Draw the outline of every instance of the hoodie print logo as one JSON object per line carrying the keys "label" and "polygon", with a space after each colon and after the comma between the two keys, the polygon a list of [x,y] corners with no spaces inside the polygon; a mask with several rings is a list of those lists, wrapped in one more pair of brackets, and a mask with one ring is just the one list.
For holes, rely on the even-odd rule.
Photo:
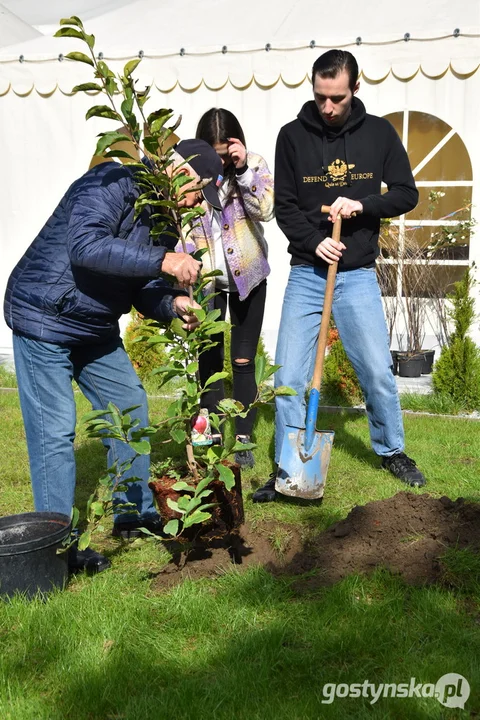
{"label": "hoodie print logo", "polygon": [[328,188],[331,187],[342,187],[347,184],[347,177],[349,170],[352,170],[356,166],[353,164],[348,164],[343,160],[337,159],[327,167],[327,180],[324,185]]}
{"label": "hoodie print logo", "polygon": [[336,158],[328,167],[325,175],[303,176],[303,183],[309,183],[316,182],[323,183],[326,188],[335,187],[342,187],[348,185],[348,179],[353,180],[373,179],[373,173],[357,173],[351,174],[350,171],[355,168],[355,164],[348,164],[343,160]]}

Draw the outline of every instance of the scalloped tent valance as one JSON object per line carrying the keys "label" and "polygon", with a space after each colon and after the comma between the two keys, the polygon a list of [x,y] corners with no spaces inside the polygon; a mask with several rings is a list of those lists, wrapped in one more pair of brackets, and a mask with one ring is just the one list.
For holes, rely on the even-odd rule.
{"label": "scalloped tent valance", "polygon": [[[203,52],[195,49],[183,55],[161,57],[145,53],[142,61],[135,73],[140,85],[154,84],[161,92],[169,92],[178,87],[187,92],[195,91],[203,84],[210,90],[218,91],[230,83],[235,89],[246,89],[253,82],[265,89],[272,88],[278,83],[293,87],[301,85],[309,76],[313,62],[321,51],[317,48],[294,48],[265,51],[232,48],[228,53],[213,48]],[[468,77],[479,69],[478,40],[471,38],[450,38],[440,40],[444,51],[440,54],[419,52],[413,41],[406,52],[398,52],[398,46],[392,45],[386,54],[386,47],[357,46],[354,51],[364,80],[373,83],[382,82],[391,74],[399,80],[408,81],[420,73],[431,79],[439,78],[449,71],[457,77]],[[58,90],[68,95],[75,85],[91,79],[91,68],[82,64],[46,55],[35,56],[23,55],[22,60],[2,57],[0,52],[0,97],[10,91],[23,96],[35,90],[42,95],[48,95]],[[136,56],[132,54],[105,56],[112,69],[120,71],[126,61]],[[464,49],[464,53],[458,53],[460,43]],[[72,49],[64,46],[65,54]]]}

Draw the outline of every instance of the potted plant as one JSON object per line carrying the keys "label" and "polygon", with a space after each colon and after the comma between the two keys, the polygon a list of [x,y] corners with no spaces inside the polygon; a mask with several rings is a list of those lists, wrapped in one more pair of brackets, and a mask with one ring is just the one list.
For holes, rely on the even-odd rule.
{"label": "potted plant", "polygon": [[[392,363],[398,362],[398,374],[413,377],[432,372],[434,350],[423,346],[427,323],[431,323],[441,347],[447,342],[449,321],[446,298],[449,282],[448,276],[439,273],[438,261],[463,259],[468,253],[468,240],[476,221],[469,218],[470,204],[466,202],[464,206],[450,215],[458,220],[458,225],[441,226],[432,233],[426,243],[423,226],[399,228],[388,220],[382,222],[380,237],[380,255],[377,264],[377,273],[384,301],[385,312],[391,340],[398,319],[403,320],[404,331],[397,334],[398,345],[402,350],[392,351]],[[436,207],[445,193],[441,191],[430,191],[428,198],[428,206],[424,214],[427,219],[431,217]]]}

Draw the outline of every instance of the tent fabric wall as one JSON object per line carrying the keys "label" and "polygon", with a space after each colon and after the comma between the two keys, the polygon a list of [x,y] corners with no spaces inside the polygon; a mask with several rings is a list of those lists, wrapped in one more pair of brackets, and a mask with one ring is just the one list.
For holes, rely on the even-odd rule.
{"label": "tent fabric wall", "polygon": [[[167,45],[176,51],[173,57],[145,57],[136,72],[140,87],[154,82],[149,107],[168,106],[183,117],[179,132],[182,137],[192,136],[201,113],[213,106],[226,106],[242,121],[249,148],[262,154],[273,169],[275,142],[279,127],[293,119],[312,92],[309,77],[312,63],[324,49],[307,47],[310,40],[332,46],[336,40],[322,23],[313,21],[320,13],[317,3],[299,1],[282,9],[281,3],[257,3],[258,26],[254,23],[230,33],[221,8],[226,8],[225,0],[205,0],[200,17],[189,0],[175,2],[175,18],[183,17],[178,30],[166,21],[173,14],[172,3],[139,0],[86,25],[97,37],[96,51],[103,48],[106,57],[122,58],[118,65],[151,46],[159,56],[159,42],[153,43],[155,19],[171,29]],[[75,49],[76,41],[42,38],[0,52],[0,151],[2,155],[0,237],[1,252],[0,289],[2,296],[9,272],[48,217],[70,183],[87,169],[95,144],[95,134],[113,126],[110,121],[84,120],[86,110],[98,101],[98,96],[71,95],[71,88],[77,83],[92,78],[91,67],[52,58]],[[443,17],[440,12],[452,3],[402,3],[400,17],[390,24],[369,23],[358,13],[344,14],[352,28],[349,36],[345,33],[336,45],[347,45],[357,35],[401,39],[406,31],[420,35],[422,27],[429,27],[429,37],[450,33],[445,39],[428,42],[411,41],[385,46],[350,45],[363,70],[359,95],[371,113],[382,115],[407,109],[436,115],[457,131],[469,151],[474,173],[473,204],[480,206],[480,146],[477,127],[480,110],[480,83],[478,39],[452,36],[453,29],[469,27],[472,35],[479,32],[478,3],[467,1],[462,12],[465,24],[456,18],[451,6]],[[286,240],[273,221],[265,227],[272,269],[269,285],[264,331],[267,348],[272,352],[275,344],[282,298],[290,265]],[[10,333],[0,322],[0,352],[11,347]],[[480,242],[475,238],[470,257],[480,265]],[[283,49],[269,51],[253,49],[275,43]],[[180,46],[203,54],[179,56]],[[303,37],[302,50],[286,50],[287,41],[293,47]],[[372,18],[379,2],[366,2]],[[255,3],[246,0],[244,16]],[[208,25],[207,18],[217,20],[218,28]],[[430,22],[425,24],[425,7],[430,13]],[[221,53],[223,43],[233,50]],[[18,62],[19,53],[24,55],[25,63]],[[322,30],[312,33],[312,26]]]}

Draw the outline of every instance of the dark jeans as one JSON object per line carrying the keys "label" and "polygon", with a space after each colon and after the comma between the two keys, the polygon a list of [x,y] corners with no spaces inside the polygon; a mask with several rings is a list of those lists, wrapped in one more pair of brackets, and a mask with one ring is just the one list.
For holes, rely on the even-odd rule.
{"label": "dark jeans", "polygon": [[[240,301],[238,293],[227,293],[222,291],[214,298],[215,308],[221,310],[221,320],[225,319],[228,304],[232,326],[231,339],[231,356],[233,380],[233,397],[247,407],[256,397],[255,368],[254,362],[263,320],[266,294],[266,280],[259,284],[244,301]],[[224,338],[223,333],[212,337],[218,344],[200,355],[199,363],[200,378],[203,385],[212,374],[223,371],[224,355]],[[202,397],[202,406],[207,408],[210,412],[216,412],[218,402],[225,397],[223,380],[211,385]],[[235,434],[251,435],[256,415],[256,408],[244,418],[235,418]],[[238,363],[240,359],[249,360],[245,363]]]}

